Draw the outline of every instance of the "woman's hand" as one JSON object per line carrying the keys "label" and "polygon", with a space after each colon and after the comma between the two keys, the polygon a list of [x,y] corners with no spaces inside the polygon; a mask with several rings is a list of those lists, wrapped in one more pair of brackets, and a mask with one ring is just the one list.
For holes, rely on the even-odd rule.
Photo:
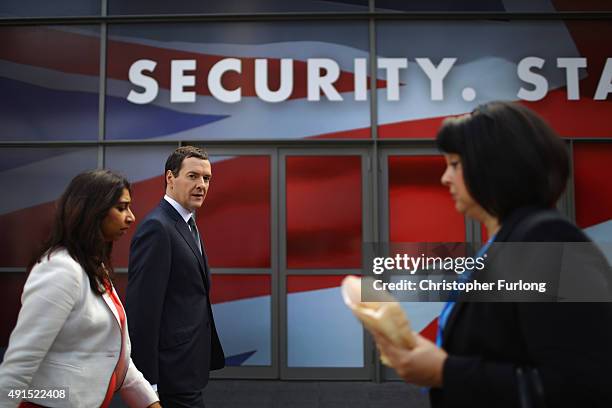
{"label": "woman's hand", "polygon": [[373,332],[374,337],[379,351],[387,357],[389,365],[407,382],[419,385],[433,387],[442,387],[443,369],[444,363],[448,355],[444,350],[438,347],[432,342],[415,332],[416,346],[411,350],[395,346],[381,332]]}

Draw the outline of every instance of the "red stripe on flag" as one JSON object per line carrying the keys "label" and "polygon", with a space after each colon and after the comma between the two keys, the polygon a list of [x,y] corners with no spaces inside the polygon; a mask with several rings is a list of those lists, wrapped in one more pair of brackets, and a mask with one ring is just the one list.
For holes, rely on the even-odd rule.
{"label": "red stripe on flag", "polygon": [[329,133],[312,136],[308,137],[310,139],[369,139],[371,136],[371,130],[370,126],[365,128],[361,128],[348,130]]}
{"label": "red stripe on flag", "polygon": [[[537,112],[563,137],[609,137],[612,132],[612,121],[608,120],[612,115],[612,101],[596,101],[589,97],[583,96],[577,101],[568,101],[565,87],[547,93],[547,97],[541,101],[535,102],[519,101],[524,105]],[[447,117],[445,116],[392,123],[379,126],[379,137],[384,138],[435,138],[442,121]]]}
{"label": "red stripe on flag", "polygon": [[[90,35],[81,34],[42,27],[3,27],[2,32],[3,40],[0,44],[0,59],[4,59],[12,62],[65,72],[95,76],[99,75],[99,57],[100,37],[94,34]],[[107,74],[109,78],[127,81],[130,67],[136,60],[149,59],[157,62],[157,67],[151,76],[156,79],[162,89],[170,89],[170,60],[196,60],[196,73],[189,72],[185,74],[196,76],[196,89],[186,87],[185,90],[194,90],[198,95],[211,96],[206,79],[209,71],[213,65],[225,58],[238,58],[242,65],[242,73],[229,72],[224,75],[221,82],[226,89],[231,90],[241,87],[243,97],[255,97],[255,59],[260,57],[234,57],[227,55],[211,55],[120,41],[109,39],[108,44],[108,57]],[[293,91],[289,99],[307,98],[307,62],[298,60],[293,60]],[[280,87],[280,58],[266,58],[268,62],[269,89],[276,90]],[[341,71],[338,79],[334,84],[337,91],[343,93],[354,91],[354,73]],[[377,79],[377,88],[386,88],[386,81]],[[367,84],[369,90],[370,82],[368,77]]]}
{"label": "red stripe on flag", "polygon": [[18,313],[21,307],[21,297],[27,274],[18,272],[16,273],[2,273],[0,277],[1,284],[0,297],[0,347],[6,347],[8,344],[9,336],[17,321]]}
{"label": "red stripe on flag", "polygon": [[437,334],[438,326],[438,318],[436,318],[430,322],[425,328],[421,330],[420,334],[431,341],[435,342]]}
{"label": "red stripe on flag", "polygon": [[48,236],[55,211],[55,203],[54,201],[14,211],[6,214],[0,215],[0,229],[3,233],[0,236],[0,266],[5,267],[25,267],[41,246],[43,242]]}
{"label": "red stripe on flag", "polygon": [[575,143],[574,148],[574,166],[576,221],[580,227],[584,228],[604,222],[612,218],[612,182],[610,182],[610,162],[612,158],[612,143]]}
{"label": "red stripe on flag", "polygon": [[211,298],[211,303],[216,304],[226,302],[263,296],[271,296],[271,275],[218,275],[212,274]]}
{"label": "red stripe on flag", "polygon": [[99,59],[100,37],[95,35],[84,35],[41,27],[9,27],[1,27],[2,40],[0,44],[0,59],[15,63],[31,65],[37,67],[71,73],[95,76],[99,76]]}
{"label": "red stripe on flag", "polygon": [[317,275],[296,275],[287,277],[287,293],[294,293],[310,291],[338,287],[340,286],[342,281],[345,277],[344,275],[323,275],[325,276]]}
{"label": "red stripe on flag", "polygon": [[[225,58],[236,58],[240,60],[242,73],[228,72],[222,77],[221,81],[224,88],[230,90],[241,88],[243,97],[255,97],[255,57],[235,57],[219,55],[208,55],[185,51],[161,48],[110,40],[108,44],[109,57],[108,70],[108,76],[115,79],[127,80],[130,66],[139,59],[149,59],[157,62],[156,69],[151,76],[155,78],[162,88],[170,89],[170,60],[187,59],[196,61],[196,71],[187,74],[196,76],[196,88],[185,87],[185,90],[195,91],[198,95],[211,96],[207,83],[207,74],[214,64]],[[293,60],[293,91],[289,99],[307,98],[307,65],[305,61]],[[270,89],[277,90],[280,85],[280,58],[266,58],[268,62],[268,85]],[[354,92],[354,76],[352,72],[341,71],[339,78],[333,85],[339,93]],[[386,85],[386,81],[378,80],[377,87],[383,89]]]}
{"label": "red stripe on flag", "polygon": [[405,121],[401,122],[379,125],[378,132],[380,138],[428,138],[435,137],[440,126],[445,117],[436,117],[432,118]]}
{"label": "red stripe on flag", "polygon": [[609,119],[612,115],[612,101],[596,101],[585,96],[581,96],[581,99],[577,101],[568,101],[565,88],[550,92],[544,100],[536,102],[521,102],[526,106],[537,112],[563,137],[573,137],[577,138],[586,137],[609,137],[612,133],[612,123]]}

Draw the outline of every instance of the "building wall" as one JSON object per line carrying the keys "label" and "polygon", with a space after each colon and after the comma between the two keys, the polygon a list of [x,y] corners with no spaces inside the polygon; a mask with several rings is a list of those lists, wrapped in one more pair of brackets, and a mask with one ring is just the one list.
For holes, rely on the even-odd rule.
{"label": "building wall", "polygon": [[[598,242],[612,242],[612,183],[607,175],[612,154],[611,46],[612,8],[605,1],[431,1],[427,2],[365,1],[253,1],[195,2],[62,0],[43,6],[31,1],[4,1],[0,8],[0,182],[5,186],[0,211],[0,347],[5,347],[18,313],[27,262],[48,231],[56,200],[74,174],[102,166],[122,172],[133,182],[134,212],[140,220],[157,204],[163,192],[163,165],[169,152],[183,143],[207,147],[213,167],[213,183],[197,221],[213,267],[213,306],[230,367],[219,376],[286,378],[374,378],[381,369],[374,359],[371,341],[340,300],[339,285],[343,276],[361,272],[364,244],[375,242],[480,242],[481,227],[457,214],[439,180],[445,166],[432,141],[443,118],[464,113],[489,100],[517,100],[540,113],[566,141],[573,161],[572,180],[559,207]],[[415,329],[432,337],[441,305],[434,302],[404,303]],[[123,296],[127,278],[127,259],[133,230],[114,247],[117,286]],[[536,90],[518,74],[529,56],[542,59]],[[431,81],[432,69],[452,65],[438,87]],[[226,63],[241,67],[215,81],[214,70]],[[584,67],[573,71],[560,68],[565,57]],[[327,85],[313,89],[317,77],[328,78]],[[581,13],[568,19],[567,11]]]}

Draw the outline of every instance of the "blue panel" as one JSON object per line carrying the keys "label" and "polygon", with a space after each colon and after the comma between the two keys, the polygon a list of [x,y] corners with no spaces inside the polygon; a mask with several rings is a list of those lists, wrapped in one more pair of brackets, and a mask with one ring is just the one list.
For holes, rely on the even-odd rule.
{"label": "blue panel", "polygon": [[364,367],[364,354],[363,331],[362,326],[343,303],[340,288],[332,288],[288,294],[287,299],[287,357],[288,367]]}
{"label": "blue panel", "polygon": [[55,0],[51,1],[29,0],[3,0],[0,3],[0,16],[5,17],[40,17],[63,16],[92,16],[101,14],[101,0]]}
{"label": "blue panel", "polygon": [[426,1],[416,0],[377,0],[376,5],[377,9],[382,9],[398,11],[410,11],[453,12],[457,11],[464,12],[474,11],[481,12],[502,12],[506,11],[502,0],[465,0],[461,1],[453,0],[430,0]]}
{"label": "blue panel", "polygon": [[114,140],[119,139],[148,139],[165,136],[211,123],[228,117],[228,115],[214,115],[183,113],[153,105],[136,105],[122,98],[107,96],[106,101],[107,107],[106,138]]}
{"label": "blue panel", "polygon": [[229,356],[226,356],[225,361],[226,366],[240,366],[249,358],[254,354],[255,354],[257,350],[253,350],[253,351],[246,352],[241,354]]}
{"label": "blue panel", "polygon": [[0,140],[96,140],[98,133],[98,94],[84,92],[55,90],[0,77],[0,105]]}
{"label": "blue panel", "polygon": [[270,366],[272,362],[271,355],[271,296],[260,296],[256,297],[220,303],[213,305],[213,309],[217,330],[226,355],[229,359],[228,365],[253,366]]}
{"label": "blue panel", "polygon": [[270,12],[291,12],[308,11],[343,12],[368,11],[368,0],[344,0],[340,1],[302,0],[235,0],[213,1],[189,0],[175,0],[171,2],[164,0],[109,0],[109,14],[166,14],[211,13],[237,13]]}

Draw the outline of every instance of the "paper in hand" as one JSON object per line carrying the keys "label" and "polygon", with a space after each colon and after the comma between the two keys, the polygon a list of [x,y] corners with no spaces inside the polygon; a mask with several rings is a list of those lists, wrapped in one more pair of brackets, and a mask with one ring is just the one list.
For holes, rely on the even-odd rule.
{"label": "paper in hand", "polygon": [[[376,302],[363,302],[361,296],[362,278],[355,276],[348,276],[342,281],[341,289],[344,302],[369,331],[377,331],[385,335],[395,346],[411,349],[415,347],[416,341],[411,329],[410,324],[403,310],[393,296],[387,292],[377,293],[377,297],[381,298],[384,301]],[[372,284],[371,278],[364,278],[364,283]],[[381,361],[386,364],[387,360],[385,356],[381,354]]]}

